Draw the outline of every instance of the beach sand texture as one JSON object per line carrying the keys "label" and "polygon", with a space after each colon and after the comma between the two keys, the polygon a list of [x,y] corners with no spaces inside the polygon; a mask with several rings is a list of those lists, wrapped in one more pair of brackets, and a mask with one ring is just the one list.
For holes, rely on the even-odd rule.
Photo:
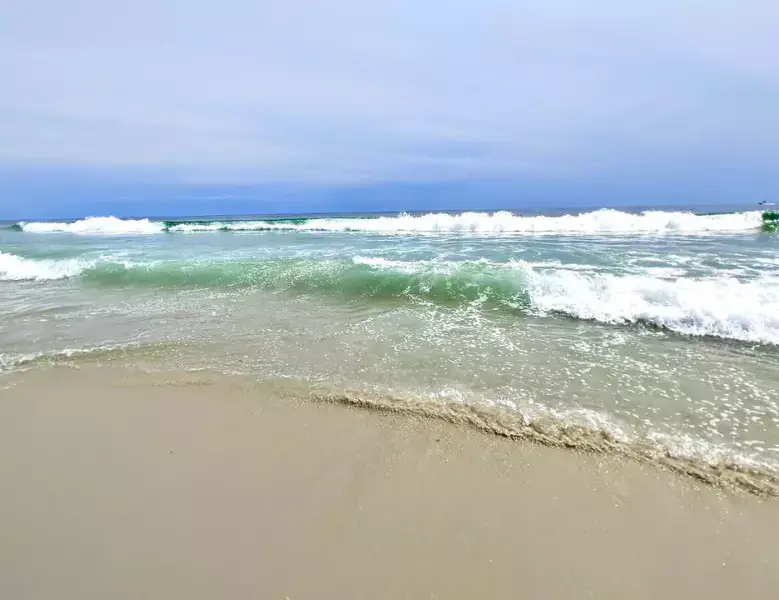
{"label": "beach sand texture", "polygon": [[277,393],[272,386],[253,386],[240,379],[205,373],[144,374],[117,368],[81,367],[14,373],[0,399],[0,598],[19,600],[282,598],[298,599],[503,598],[772,598],[779,586],[779,506],[776,500],[723,492],[692,480],[617,457],[596,456],[508,440],[434,420],[350,408]]}

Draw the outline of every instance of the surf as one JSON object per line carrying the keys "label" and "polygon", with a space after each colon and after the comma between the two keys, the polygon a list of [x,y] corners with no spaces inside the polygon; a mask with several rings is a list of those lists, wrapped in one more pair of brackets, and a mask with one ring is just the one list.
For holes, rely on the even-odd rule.
{"label": "surf", "polygon": [[122,219],[112,216],[105,217],[91,217],[71,222],[18,222],[15,228],[24,232],[41,234],[52,233],[67,233],[81,235],[145,235],[163,233],[165,224],[147,219]]}
{"label": "surf", "polygon": [[35,260],[2,253],[0,257],[0,281],[51,281],[74,279],[87,285],[135,287],[256,289],[276,293],[319,295],[362,301],[428,302],[446,307],[462,306],[514,315],[559,316],[611,325],[648,325],[691,337],[707,336],[770,345],[779,344],[779,276],[768,274],[744,281],[725,276],[713,278],[663,277],[641,274],[610,273],[582,269],[579,265],[535,266],[524,261],[492,262],[484,259],[465,261],[425,260],[405,261],[358,255],[342,259],[322,258],[160,260],[144,262],[122,261],[109,257],[98,259]]}
{"label": "surf", "polygon": [[80,258],[60,260],[52,259],[31,259],[0,251],[0,281],[50,281],[75,277],[83,273],[87,268],[93,264]]}
{"label": "surf", "polygon": [[602,209],[596,211],[558,216],[525,216],[506,211],[492,212],[433,213],[414,215],[403,213],[394,216],[293,218],[228,220],[178,220],[120,219],[116,217],[91,217],[71,222],[19,222],[11,227],[23,232],[41,234],[66,233],[78,235],[151,235],[167,233],[292,232],[341,233],[357,232],[383,235],[434,234],[483,235],[523,234],[556,235],[695,234],[755,232],[765,229],[766,215],[758,211],[702,215],[689,212],[667,211],[648,211],[632,213],[611,209]]}

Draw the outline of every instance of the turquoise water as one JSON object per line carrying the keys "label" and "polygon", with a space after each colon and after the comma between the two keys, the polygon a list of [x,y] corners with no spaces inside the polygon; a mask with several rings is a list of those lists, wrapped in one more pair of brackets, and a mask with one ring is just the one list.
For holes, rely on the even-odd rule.
{"label": "turquoise water", "polygon": [[156,369],[212,369],[351,395],[369,403],[399,402],[432,414],[469,406],[484,420],[515,428],[531,427],[552,439],[568,439],[574,430],[599,449],[628,449],[722,470],[747,470],[758,485],[771,485],[779,460],[779,236],[764,232],[760,212],[706,215],[653,211],[635,214],[604,210],[578,215],[520,216],[507,213],[264,220],[241,219],[175,222],[94,218],[74,222],[9,224],[0,234],[0,356],[5,374],[85,361],[115,361]]}

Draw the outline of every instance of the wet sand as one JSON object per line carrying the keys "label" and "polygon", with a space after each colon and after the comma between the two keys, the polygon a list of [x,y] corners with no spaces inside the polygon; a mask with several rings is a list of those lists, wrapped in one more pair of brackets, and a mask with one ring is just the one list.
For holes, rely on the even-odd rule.
{"label": "wet sand", "polygon": [[721,492],[687,478],[615,457],[594,456],[507,440],[438,421],[313,402],[234,379],[209,374],[145,375],[109,368],[84,367],[27,372],[0,394],[0,597],[11,599],[147,599],[280,598],[300,599],[497,598],[769,598],[779,589],[779,501]]}

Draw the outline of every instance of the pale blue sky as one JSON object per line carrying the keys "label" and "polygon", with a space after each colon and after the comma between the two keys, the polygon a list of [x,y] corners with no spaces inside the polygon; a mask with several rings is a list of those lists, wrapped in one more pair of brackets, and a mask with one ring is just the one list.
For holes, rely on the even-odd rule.
{"label": "pale blue sky", "polygon": [[661,201],[742,201],[745,194],[777,197],[779,182],[779,2],[765,0],[624,2],[556,0],[526,2],[502,0],[419,2],[415,1],[295,0],[280,2],[229,0],[211,3],[196,1],[0,0],[0,217],[21,211],[64,214],[78,197],[77,211],[137,213],[175,184],[182,213],[194,186],[376,186],[413,182],[515,182],[525,201],[596,200],[602,192],[611,204],[632,190],[649,190]]}

